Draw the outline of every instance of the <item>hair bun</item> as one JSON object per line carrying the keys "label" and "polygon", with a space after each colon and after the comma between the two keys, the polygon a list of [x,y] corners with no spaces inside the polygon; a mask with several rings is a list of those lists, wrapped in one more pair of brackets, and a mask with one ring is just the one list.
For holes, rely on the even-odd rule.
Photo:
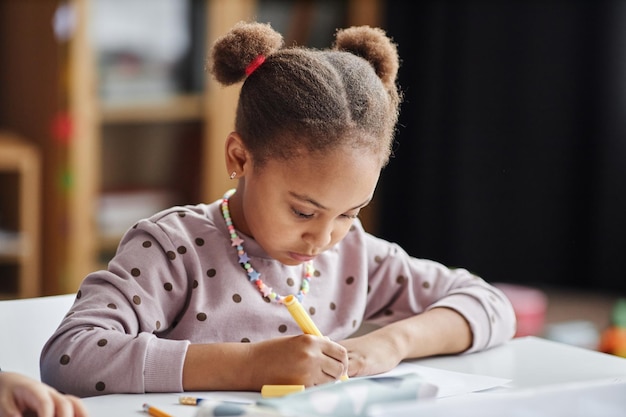
{"label": "hair bun", "polygon": [[267,56],[283,47],[283,37],[268,24],[253,22],[249,23],[240,21],[230,31],[216,40],[212,49],[207,67],[209,72],[213,74],[217,81],[225,85],[229,85],[243,80],[246,76],[246,67],[260,55]]}
{"label": "hair bun", "polygon": [[379,77],[387,88],[391,88],[395,83],[399,67],[399,60],[397,47],[382,29],[368,26],[357,26],[336,31],[334,49],[349,52],[359,56],[365,59],[371,63]]}

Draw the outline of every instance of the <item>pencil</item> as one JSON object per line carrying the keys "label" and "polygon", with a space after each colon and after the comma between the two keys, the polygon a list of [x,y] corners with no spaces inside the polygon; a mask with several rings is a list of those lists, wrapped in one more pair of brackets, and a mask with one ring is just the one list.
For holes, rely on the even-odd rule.
{"label": "pencil", "polygon": [[143,406],[143,410],[153,417],[172,417],[172,416],[165,412],[148,404],[144,403]]}
{"label": "pencil", "polygon": [[[288,295],[283,299],[283,303],[287,308],[290,313],[303,332],[303,333],[317,336],[324,337],[313,321],[307,313],[302,305],[294,295]],[[342,375],[340,380],[344,381],[349,379],[348,375]]]}

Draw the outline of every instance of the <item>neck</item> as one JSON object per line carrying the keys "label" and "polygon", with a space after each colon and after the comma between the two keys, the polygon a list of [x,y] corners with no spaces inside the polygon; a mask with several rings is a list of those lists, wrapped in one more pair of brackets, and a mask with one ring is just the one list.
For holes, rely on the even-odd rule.
{"label": "neck", "polygon": [[234,227],[242,233],[253,238],[255,238],[250,231],[245,220],[245,216],[243,212],[242,192],[238,191],[243,187],[238,186],[236,189],[237,190],[229,199],[229,208],[232,222]]}

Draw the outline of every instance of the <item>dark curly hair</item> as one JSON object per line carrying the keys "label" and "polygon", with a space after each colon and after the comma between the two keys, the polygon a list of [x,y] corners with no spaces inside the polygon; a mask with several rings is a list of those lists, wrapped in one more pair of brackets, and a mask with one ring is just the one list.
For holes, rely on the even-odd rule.
{"label": "dark curly hair", "polygon": [[[235,128],[250,151],[256,164],[261,165],[270,158],[291,158],[303,152],[323,153],[341,146],[347,146],[359,149],[367,149],[380,155],[381,167],[386,164],[390,155],[401,99],[401,95],[396,83],[399,60],[396,46],[382,29],[367,26],[353,27],[336,31],[333,48],[321,50],[303,47],[283,47],[283,37],[268,24],[253,22],[239,22],[228,33],[216,40],[210,53],[207,68],[222,85],[230,85],[245,79],[240,92],[235,124]],[[246,68],[261,55],[266,60],[247,77]]]}

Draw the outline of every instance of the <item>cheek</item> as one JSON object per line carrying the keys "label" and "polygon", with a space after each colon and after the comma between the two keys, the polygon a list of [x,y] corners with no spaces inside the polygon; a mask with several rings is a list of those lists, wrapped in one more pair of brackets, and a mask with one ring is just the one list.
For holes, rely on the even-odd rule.
{"label": "cheek", "polygon": [[332,242],[331,242],[333,245],[337,243],[343,239],[351,229],[353,224],[353,221],[344,220],[338,225],[334,228],[332,236]]}

